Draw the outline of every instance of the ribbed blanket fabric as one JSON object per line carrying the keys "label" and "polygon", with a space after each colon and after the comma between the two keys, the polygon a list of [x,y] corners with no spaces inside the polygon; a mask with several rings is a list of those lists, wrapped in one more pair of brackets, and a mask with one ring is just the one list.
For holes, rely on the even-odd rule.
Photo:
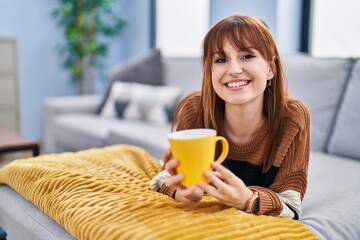
{"label": "ribbed blanket fabric", "polygon": [[311,231],[299,222],[288,218],[281,218],[248,214],[234,208],[230,208],[221,204],[213,198],[206,196],[198,203],[188,202],[177,202],[173,199],[149,189],[149,182],[161,169],[160,163],[142,149],[134,146],[124,145],[118,145],[99,149],[91,149],[73,153],[49,154],[27,159],[17,160],[7,165],[0,170],[0,182],[8,185],[34,204],[42,211],[54,219],[77,239],[105,240],[118,239],[234,239],[318,239]]}

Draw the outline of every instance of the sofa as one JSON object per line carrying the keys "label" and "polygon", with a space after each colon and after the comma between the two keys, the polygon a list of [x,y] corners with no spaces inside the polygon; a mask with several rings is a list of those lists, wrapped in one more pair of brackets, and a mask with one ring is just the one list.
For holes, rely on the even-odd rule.
{"label": "sofa", "polygon": [[[201,88],[201,64],[199,59],[195,58],[163,58],[159,50],[154,50],[147,55],[123,65],[114,66],[110,71],[109,77],[110,83],[105,96],[94,95],[59,97],[46,99],[43,106],[44,124],[43,140],[45,153],[55,153],[67,151],[76,151],[96,147],[101,147],[120,143],[134,144],[144,148],[152,155],[161,158],[164,150],[168,148],[168,142],[164,137],[170,130],[170,121],[145,121],[137,117],[119,118],[112,116],[104,115],[101,111],[109,97],[112,87],[117,83],[122,82],[142,84],[142,86],[147,86],[151,91],[155,89],[164,93],[175,90],[177,95],[175,99],[177,101],[183,96],[190,92]],[[172,89],[166,88],[166,86],[172,86]]]}
{"label": "sofa", "polygon": [[[321,239],[360,239],[360,225],[356,222],[360,217],[358,206],[360,202],[360,181],[358,177],[360,169],[360,96],[357,91],[360,87],[360,60],[352,58],[319,58],[302,54],[282,55],[285,73],[287,77],[289,93],[301,99],[308,105],[311,115],[311,148],[308,181],[308,187],[303,202],[300,221]],[[110,84],[105,96],[82,96],[60,97],[47,99],[44,103],[44,145],[46,153],[71,152],[91,148],[97,148],[117,144],[129,144],[141,147],[153,156],[159,159],[168,147],[166,136],[171,130],[170,121],[154,120],[147,114],[132,114],[129,103],[120,111],[115,107],[121,102],[111,97],[114,84],[119,82],[124,95],[135,86],[142,87],[150,85],[147,89],[161,92],[159,88],[172,86],[176,88],[163,89],[176,92],[177,97],[172,97],[172,103],[162,101],[162,106],[174,104],[186,94],[201,87],[201,64],[198,58],[164,58],[159,51],[154,51],[142,58],[124,65],[116,66],[110,72]],[[42,213],[7,186],[0,186],[0,194],[8,199],[0,202],[0,225],[10,235],[19,236],[20,232],[31,238],[31,230],[44,231],[44,239],[57,239],[57,235],[64,239],[73,239],[58,224]],[[28,226],[20,231],[15,224],[16,218],[21,219],[21,224]],[[112,111],[105,112],[106,105],[111,106]],[[146,113],[152,112],[147,105]],[[30,209],[25,215],[23,209]],[[136,93],[142,97],[144,92]],[[130,95],[129,102],[133,100]]]}

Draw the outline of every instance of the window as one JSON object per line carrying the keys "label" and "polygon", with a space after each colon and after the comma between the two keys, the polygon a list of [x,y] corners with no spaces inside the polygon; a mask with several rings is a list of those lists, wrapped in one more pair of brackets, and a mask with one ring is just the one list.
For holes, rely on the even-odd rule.
{"label": "window", "polygon": [[360,57],[360,19],[358,15],[360,8],[360,0],[344,0],[340,1],[336,0],[317,0],[313,2],[312,24],[311,49],[311,53],[316,56],[323,57]]}
{"label": "window", "polygon": [[199,57],[201,52],[202,42],[205,35],[209,27],[209,0],[156,0],[156,48],[160,49],[164,57]]}

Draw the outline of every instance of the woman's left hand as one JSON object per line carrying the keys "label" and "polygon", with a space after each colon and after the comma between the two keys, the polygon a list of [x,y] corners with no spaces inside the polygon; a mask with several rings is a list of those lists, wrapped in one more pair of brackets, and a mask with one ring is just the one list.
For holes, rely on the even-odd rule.
{"label": "woman's left hand", "polygon": [[220,164],[215,161],[212,165],[214,171],[210,171],[205,173],[206,178],[212,183],[209,184],[201,182],[198,186],[210,195],[218,200],[222,203],[229,206],[244,210],[246,206],[246,202],[252,197],[253,193],[249,188],[247,188],[243,181],[234,174],[229,170]]}

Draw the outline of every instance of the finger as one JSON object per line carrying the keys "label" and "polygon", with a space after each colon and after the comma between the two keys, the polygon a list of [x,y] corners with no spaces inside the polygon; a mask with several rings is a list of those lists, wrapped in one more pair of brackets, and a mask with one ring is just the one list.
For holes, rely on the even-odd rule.
{"label": "finger", "polygon": [[204,182],[200,182],[198,186],[205,192],[207,193],[211,196],[219,200],[220,200],[224,197],[221,196],[223,196],[215,187]]}
{"label": "finger", "polygon": [[178,161],[174,159],[169,160],[167,163],[166,163],[164,167],[166,171],[167,170],[168,171],[170,175],[174,175],[178,172],[177,171],[176,169],[178,165]]}
{"label": "finger", "polygon": [[165,165],[170,159],[171,161],[172,156],[171,149],[169,149],[164,153],[163,157],[163,161]]}
{"label": "finger", "polygon": [[216,171],[214,172],[213,172],[219,179],[223,179],[223,178],[220,172]]}
{"label": "finger", "polygon": [[229,186],[221,179],[217,176],[220,173],[216,174],[216,173],[212,171],[209,171],[205,173],[205,177],[210,181],[212,185],[214,185],[217,190],[221,192],[225,192]]}
{"label": "finger", "polygon": [[165,181],[166,186],[175,188],[176,189],[184,189],[184,187],[181,183],[181,182],[184,178],[184,175],[182,174],[177,174],[173,176],[166,180],[166,183]]}
{"label": "finger", "polygon": [[[217,172],[213,172],[219,179],[223,181],[223,177],[222,176],[219,172],[215,171]],[[213,185],[211,182],[208,184]]]}
{"label": "finger", "polygon": [[199,196],[197,195],[202,195],[204,191],[204,190],[197,186],[191,186],[187,187],[187,188],[183,190],[184,195],[193,194]]}
{"label": "finger", "polygon": [[216,173],[217,172],[218,172],[219,178],[220,178],[231,185],[235,184],[239,179],[239,178],[228,169],[220,164],[216,162],[214,162],[213,161],[212,166]]}
{"label": "finger", "polygon": [[197,186],[191,186],[183,190],[183,194],[188,200],[193,201],[199,201],[202,197],[204,193],[204,190]]}

